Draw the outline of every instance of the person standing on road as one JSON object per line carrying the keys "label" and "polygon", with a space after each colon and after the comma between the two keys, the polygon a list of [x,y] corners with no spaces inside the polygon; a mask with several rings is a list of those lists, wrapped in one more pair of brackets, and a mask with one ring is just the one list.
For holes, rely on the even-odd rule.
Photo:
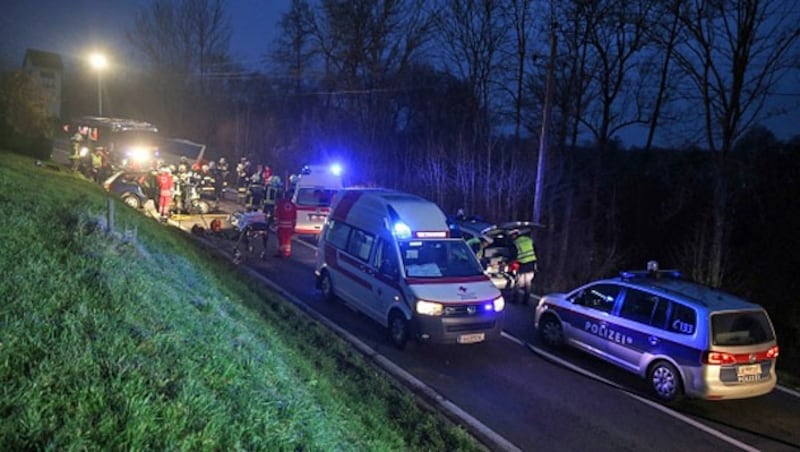
{"label": "person standing on road", "polygon": [[161,221],[166,221],[169,214],[169,211],[173,196],[174,181],[169,167],[164,166],[161,169],[157,178],[157,182],[159,190],[159,213],[161,217]]}
{"label": "person standing on road", "polygon": [[527,235],[521,235],[519,230],[514,229],[510,234],[514,244],[514,258],[519,265],[516,277],[516,281],[511,298],[512,303],[516,303],[519,292],[521,291],[523,295],[520,302],[528,305],[531,293],[531,285],[537,269],[537,257],[535,252],[533,240]]}
{"label": "person standing on road", "polygon": [[276,257],[289,257],[291,253],[291,240],[296,223],[296,217],[297,207],[291,202],[288,191],[284,193],[283,198],[278,201],[276,205],[275,211],[277,230],[278,243],[279,247]]}

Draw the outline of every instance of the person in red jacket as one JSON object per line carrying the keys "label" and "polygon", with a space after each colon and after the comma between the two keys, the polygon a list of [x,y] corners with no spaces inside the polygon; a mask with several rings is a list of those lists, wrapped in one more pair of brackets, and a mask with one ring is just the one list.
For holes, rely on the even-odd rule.
{"label": "person in red jacket", "polygon": [[277,228],[278,246],[279,244],[277,257],[289,257],[291,253],[291,240],[296,223],[297,208],[291,201],[287,191],[283,198],[278,201],[275,207],[275,215]]}
{"label": "person in red jacket", "polygon": [[162,221],[165,221],[169,214],[170,206],[172,202],[174,183],[170,168],[165,166],[161,168],[157,177],[157,182],[159,189],[159,212]]}

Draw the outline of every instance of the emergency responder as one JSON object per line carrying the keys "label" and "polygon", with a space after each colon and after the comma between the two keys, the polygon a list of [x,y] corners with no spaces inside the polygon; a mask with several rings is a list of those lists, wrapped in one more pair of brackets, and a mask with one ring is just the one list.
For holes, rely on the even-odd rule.
{"label": "emergency responder", "polygon": [[216,168],[219,178],[219,182],[221,186],[220,192],[230,184],[230,169],[227,161],[224,157],[220,157],[217,163]]}
{"label": "emergency responder", "polygon": [[161,168],[157,177],[157,182],[159,190],[159,203],[158,207],[161,221],[165,221],[168,218],[173,196],[174,180],[169,167],[165,166]]}
{"label": "emergency responder", "polygon": [[289,257],[291,253],[291,240],[296,223],[297,208],[291,201],[288,190],[281,199],[277,202],[275,210],[275,215],[277,227],[278,246],[278,252],[275,257]]}
{"label": "emergency responder", "polygon": [[258,164],[256,167],[256,171],[250,176],[247,188],[247,195],[245,199],[245,207],[250,211],[258,210],[262,205],[265,192],[265,184],[262,179],[263,175],[263,170],[262,165]]}
{"label": "emergency responder", "polygon": [[[516,229],[511,232],[510,236],[514,244],[513,254],[512,258],[517,262],[519,266],[517,271],[515,284],[511,298],[512,303],[519,301],[523,304],[528,304],[531,293],[531,284],[534,278],[537,267],[537,258],[534,247],[534,243],[530,236],[521,234],[519,230]],[[518,299],[519,292],[522,291],[522,298]]]}
{"label": "emergency responder", "polygon": [[486,248],[493,243],[493,239],[485,235],[479,235],[481,236],[476,236],[469,239],[466,242],[470,247],[477,257],[481,262],[483,264],[484,253]]}
{"label": "emergency responder", "polygon": [[240,250],[240,244],[244,243],[248,253],[252,253],[254,249],[251,239],[261,236],[262,240],[262,250],[260,254],[260,259],[265,259],[267,250],[270,229],[269,220],[263,212],[246,212],[241,214],[238,226],[239,230],[239,234],[236,245],[234,247],[234,263],[239,264],[242,260],[242,254]]}
{"label": "emergency responder", "polygon": [[93,181],[100,183],[103,179],[100,179],[104,162],[103,152],[102,148],[98,147],[97,146],[91,156],[91,172]]}

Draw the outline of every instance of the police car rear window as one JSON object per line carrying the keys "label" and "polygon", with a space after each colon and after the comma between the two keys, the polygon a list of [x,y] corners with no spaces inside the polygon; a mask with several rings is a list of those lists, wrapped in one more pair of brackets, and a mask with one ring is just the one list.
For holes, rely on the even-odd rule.
{"label": "police car rear window", "polygon": [[712,315],[711,319],[712,331],[712,341],[713,345],[727,346],[746,345],[758,344],[774,340],[774,334],[766,315],[763,311],[748,311],[744,312],[721,313]]}

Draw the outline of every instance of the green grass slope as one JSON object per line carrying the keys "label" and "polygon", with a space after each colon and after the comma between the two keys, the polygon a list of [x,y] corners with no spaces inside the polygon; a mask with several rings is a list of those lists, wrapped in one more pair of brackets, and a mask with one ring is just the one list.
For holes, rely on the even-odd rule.
{"label": "green grass slope", "polygon": [[294,307],[195,246],[189,237],[146,218],[116,201],[116,234],[105,233],[106,194],[100,188],[68,172],[36,166],[31,159],[0,152],[0,406],[0,447],[4,450],[42,449],[321,450],[474,450],[480,447],[463,431],[417,405],[406,392],[391,385],[381,373],[331,333],[297,311]]}

